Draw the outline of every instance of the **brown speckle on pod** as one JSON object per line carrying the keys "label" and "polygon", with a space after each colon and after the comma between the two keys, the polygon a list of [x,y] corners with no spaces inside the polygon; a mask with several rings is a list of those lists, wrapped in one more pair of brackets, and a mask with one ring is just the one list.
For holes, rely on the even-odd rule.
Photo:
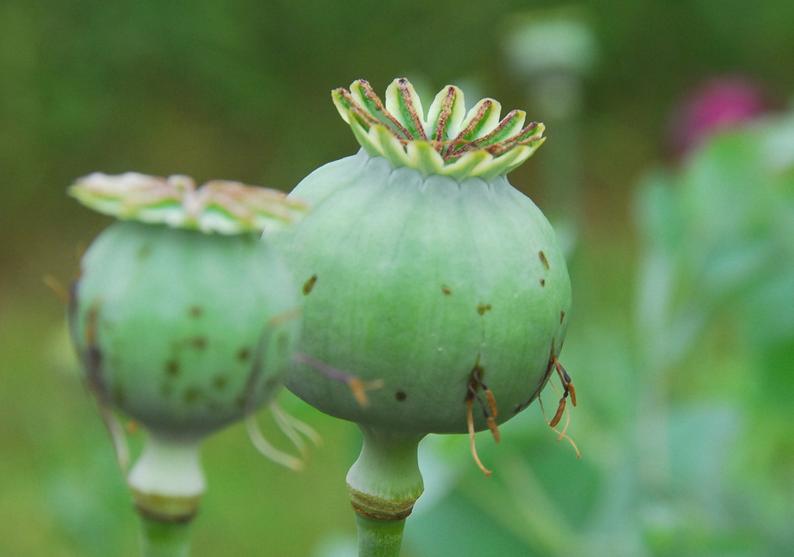
{"label": "brown speckle on pod", "polygon": [[304,295],[308,295],[313,289],[318,279],[318,275],[314,274],[304,283],[302,291]]}
{"label": "brown speckle on pod", "polygon": [[199,350],[204,350],[207,346],[208,342],[206,337],[202,336],[196,336],[189,339],[189,343],[194,349]]}
{"label": "brown speckle on pod", "polygon": [[538,251],[538,256],[543,266],[546,270],[549,270],[550,268],[549,262],[543,250]]}
{"label": "brown speckle on pod", "polygon": [[483,315],[492,309],[492,308],[491,304],[481,303],[477,305],[477,310],[478,314],[482,316]]}
{"label": "brown speckle on pod", "polygon": [[84,333],[84,338],[86,346],[84,357],[84,363],[86,368],[88,384],[99,398],[103,400],[108,396],[107,390],[103,376],[103,371],[104,355],[98,344],[99,310],[99,303],[95,302],[90,308],[86,315],[86,323]]}
{"label": "brown speckle on pod", "polygon": [[165,367],[165,371],[167,375],[171,377],[175,377],[179,374],[180,370],[180,366],[178,361],[173,359],[166,362]]}
{"label": "brown speckle on pod", "polygon": [[250,359],[251,353],[250,349],[247,347],[243,347],[238,350],[236,357],[237,356],[238,361],[243,362],[247,361]]}
{"label": "brown speckle on pod", "polygon": [[546,278],[541,278],[539,281],[541,287],[545,287],[546,282],[545,279]]}
{"label": "brown speckle on pod", "polygon": [[215,389],[220,391],[224,389],[228,383],[228,378],[225,374],[219,373],[212,379],[212,384]]}
{"label": "brown speckle on pod", "polygon": [[191,318],[197,319],[200,318],[203,314],[203,309],[201,306],[195,305],[189,308],[188,312]]}
{"label": "brown speckle on pod", "polygon": [[447,286],[446,285],[442,285],[441,290],[444,295],[448,296],[452,294],[452,290]]}
{"label": "brown speckle on pod", "polygon": [[401,402],[406,400],[407,399],[407,395],[404,391],[400,390],[399,390],[395,392],[395,398],[396,400]]}
{"label": "brown speckle on pod", "polygon": [[183,394],[183,399],[186,404],[192,404],[196,402],[201,398],[202,394],[201,390],[194,386],[186,388]]}

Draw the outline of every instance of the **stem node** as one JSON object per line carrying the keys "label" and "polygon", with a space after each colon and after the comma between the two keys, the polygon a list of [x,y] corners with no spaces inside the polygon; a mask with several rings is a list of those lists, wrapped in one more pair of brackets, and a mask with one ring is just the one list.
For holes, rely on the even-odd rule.
{"label": "stem node", "polygon": [[397,557],[399,553],[405,518],[411,514],[414,504],[423,491],[423,484],[418,465],[417,451],[419,442],[423,436],[388,433],[374,428],[361,426],[364,438],[361,454],[348,473],[347,482],[352,505],[356,512],[359,537],[359,557]]}

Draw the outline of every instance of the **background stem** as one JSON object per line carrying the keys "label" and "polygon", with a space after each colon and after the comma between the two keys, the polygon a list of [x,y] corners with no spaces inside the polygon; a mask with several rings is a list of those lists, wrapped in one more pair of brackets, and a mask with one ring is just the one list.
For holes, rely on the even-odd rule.
{"label": "background stem", "polygon": [[191,525],[191,521],[181,522],[170,522],[158,521],[145,516],[141,516],[142,528],[141,544],[143,557],[188,557],[190,552],[189,538]]}
{"label": "background stem", "polygon": [[359,557],[399,557],[403,531],[406,519],[394,520],[372,520],[357,514],[358,547]]}

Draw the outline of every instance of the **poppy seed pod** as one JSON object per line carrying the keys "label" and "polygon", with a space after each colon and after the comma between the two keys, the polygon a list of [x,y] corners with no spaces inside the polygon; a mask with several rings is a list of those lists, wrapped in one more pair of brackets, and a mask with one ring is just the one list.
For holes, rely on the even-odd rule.
{"label": "poppy seed pod", "polygon": [[304,179],[291,194],[312,204],[312,213],[293,231],[287,258],[297,280],[304,282],[304,316],[300,350],[338,369],[350,370],[364,382],[378,382],[381,388],[370,390],[367,405],[358,404],[342,384],[300,365],[289,374],[287,388],[323,412],[359,423],[365,435],[363,452],[347,477],[354,506],[363,520],[399,520],[406,517],[423,488],[416,464],[416,443],[427,433],[461,433],[490,428],[498,440],[497,424],[515,416],[535,399],[555,369],[569,392],[570,379],[556,360],[564,340],[571,300],[570,283],[564,259],[548,221],[530,199],[510,185],[505,174],[527,160],[544,141],[542,123],[525,123],[525,113],[515,109],[500,120],[500,104],[485,98],[466,113],[462,91],[451,85],[438,92],[425,118],[420,99],[407,79],[397,79],[388,87],[384,104],[363,79],[332,93],[334,103],[362,147],[358,154],[323,166]]}
{"label": "poppy seed pod", "polygon": [[292,356],[299,327],[297,289],[278,252],[266,241],[259,241],[260,232],[289,226],[303,211],[303,205],[279,192],[222,181],[209,182],[197,190],[190,178],[179,176],[163,179],[131,173],[118,176],[90,175],[74,184],[69,192],[86,206],[121,219],[102,232],[86,252],[70,303],[70,329],[85,371],[85,380],[104,408],[114,407],[142,424],[150,434],[142,455],[127,477],[139,510],[151,520],[184,521],[194,513],[205,484],[198,460],[198,445],[206,435],[256,409],[275,395]]}

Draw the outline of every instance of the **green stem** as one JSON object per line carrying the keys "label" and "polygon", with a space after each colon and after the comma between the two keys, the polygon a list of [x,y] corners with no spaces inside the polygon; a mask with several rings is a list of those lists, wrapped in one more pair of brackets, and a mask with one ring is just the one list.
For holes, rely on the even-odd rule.
{"label": "green stem", "polygon": [[191,522],[163,522],[142,515],[142,532],[141,541],[143,557],[188,557],[190,550],[189,538]]}
{"label": "green stem", "polygon": [[394,520],[372,520],[357,514],[358,547],[359,557],[399,557],[403,531],[406,519]]}
{"label": "green stem", "polygon": [[412,434],[397,434],[362,425],[363,443],[361,453],[347,475],[347,482],[352,504],[357,514],[359,541],[359,557],[387,557],[398,556],[401,542],[405,519],[411,512],[415,502],[424,490],[417,456],[418,444],[424,435]]}
{"label": "green stem", "polygon": [[198,509],[201,497],[205,488],[204,476],[200,466],[199,447],[200,441],[196,439],[179,438],[151,431],[147,439],[142,453],[130,472],[127,480],[142,522],[142,557],[188,557],[190,524]]}

